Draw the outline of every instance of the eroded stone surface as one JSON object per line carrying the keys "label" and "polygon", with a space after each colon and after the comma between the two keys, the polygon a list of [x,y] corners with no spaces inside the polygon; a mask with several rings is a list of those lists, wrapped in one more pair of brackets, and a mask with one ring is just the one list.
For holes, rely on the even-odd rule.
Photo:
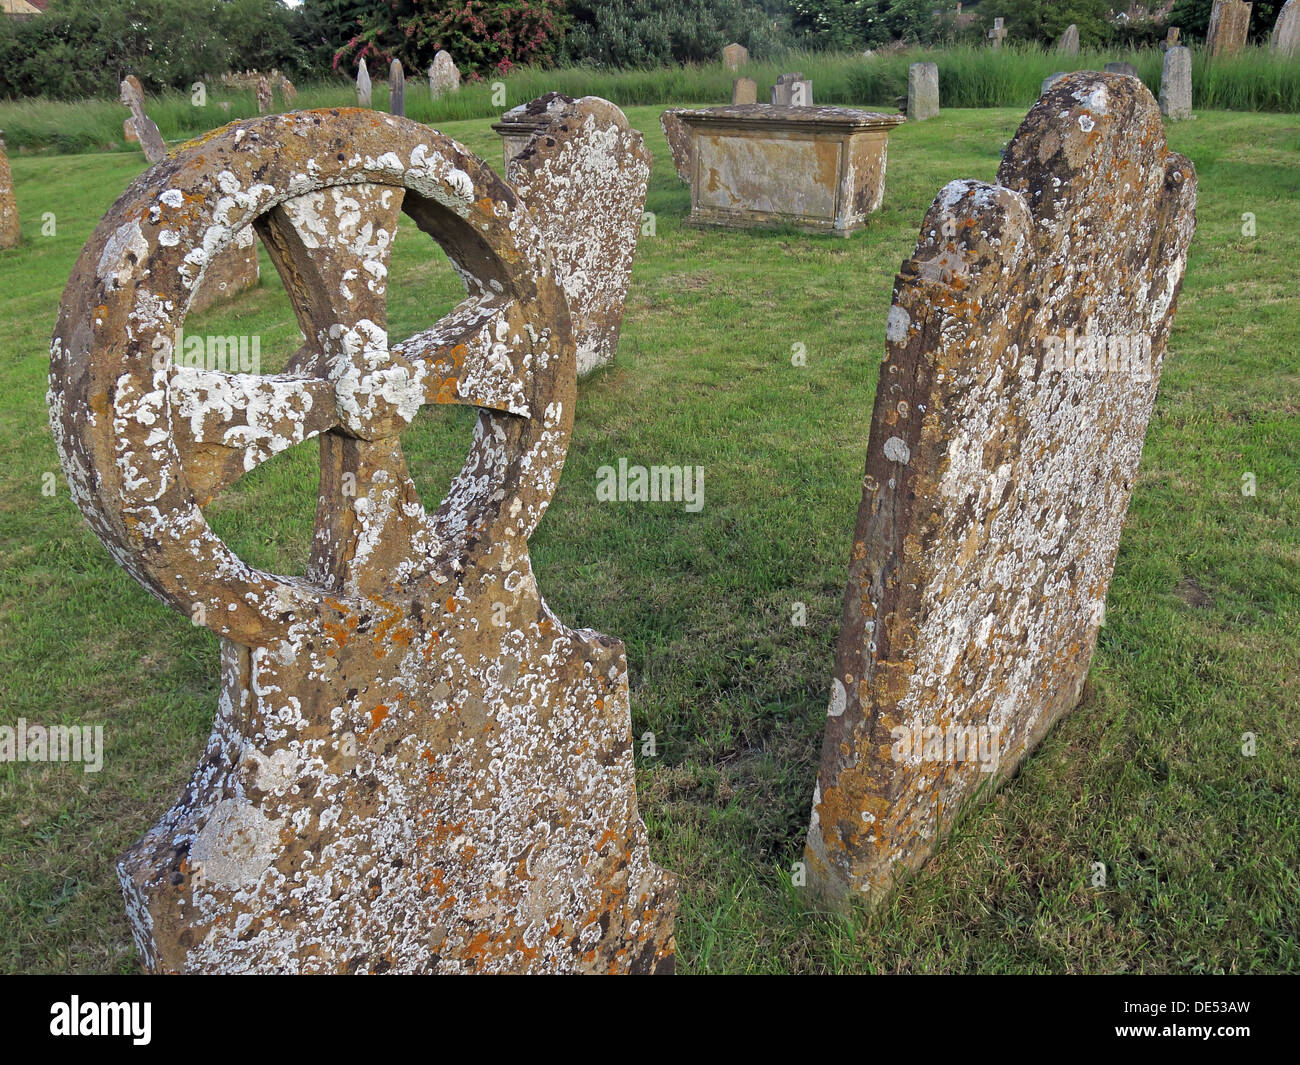
{"label": "eroded stone surface", "polygon": [[1287,0],[1278,15],[1270,41],[1270,50],[1284,56],[1295,56],[1300,49],[1300,0]]}
{"label": "eroded stone surface", "polygon": [[149,164],[155,164],[166,156],[166,147],[157,126],[145,113],[143,90],[138,79],[131,75],[122,81],[120,87],[120,101],[131,110],[131,127]]}
{"label": "eroded stone surface", "polygon": [[1059,53],[1073,56],[1078,55],[1080,46],[1079,33],[1077,25],[1071,23],[1058,39],[1055,45],[1055,50]]}
{"label": "eroded stone surface", "polygon": [[1237,54],[1244,48],[1247,40],[1253,4],[1242,0],[1214,0],[1206,36],[1206,50],[1210,56],[1228,56]]}
{"label": "eroded stone surface", "polygon": [[431,96],[435,99],[445,94],[459,91],[461,80],[461,74],[450,54],[444,50],[439,50],[435,55],[434,61],[429,68],[428,77]]}
{"label": "eroded stone surface", "polygon": [[0,249],[17,247],[21,239],[20,225],[13,179],[2,131],[0,131]]}
{"label": "eroded stone surface", "polygon": [[[147,967],[156,972],[650,972],[672,968],[674,881],[651,863],[636,803],[625,658],[617,640],[568,627],[545,606],[531,568],[527,542],[556,490],[573,421],[576,381],[572,325],[545,235],[508,185],[460,144],[413,122],[364,109],[297,112],[228,125],[145,172],[110,210],[84,249],[64,295],[51,353],[50,420],[74,500],[115,559],[155,596],[222,637],[222,690],[211,740],[187,789],[119,865],[132,928]],[[287,287],[306,341],[282,374],[263,376],[174,367],[170,346],[207,265],[248,225],[255,226]],[[312,436],[320,439],[321,475],[315,538],[305,576],[279,576],[247,566],[210,530],[201,507],[250,468]],[[389,251],[402,212],[440,243],[466,284],[466,299],[432,329],[396,344],[387,338],[385,292]],[[480,408],[469,456],[441,505],[426,512],[405,468],[399,435],[423,403],[464,403]]]}
{"label": "eroded stone surface", "polygon": [[907,115],[908,121],[921,121],[936,117],[940,114],[938,70],[937,64],[933,62],[922,62],[909,65]]}
{"label": "eroded stone surface", "polygon": [[561,109],[507,165],[507,178],[532,211],[551,249],[569,305],[577,351],[577,371],[581,375],[612,360],[615,354],[648,185],[651,157],[640,132],[630,126],[620,109],[599,97],[586,97]]}
{"label": "eroded stone surface", "polygon": [[944,187],[927,214],[914,255],[901,267],[887,324],[886,360],[881,367],[806,858],[810,884],[835,901],[879,898],[898,871],[921,864],[964,800],[992,773],[1009,774],[1058,717],[1076,705],[1087,673],[1156,390],[1194,224],[1196,177],[1190,161],[1166,150],[1162,121],[1150,93],[1132,78],[1081,71],[1059,81],[1031,110],[1008,149],[994,185],[961,179]]}
{"label": "eroded stone surface", "polygon": [[1171,121],[1184,120],[1192,117],[1192,66],[1190,49],[1182,46],[1168,48],[1164,54],[1159,97],[1159,106],[1162,113]]}

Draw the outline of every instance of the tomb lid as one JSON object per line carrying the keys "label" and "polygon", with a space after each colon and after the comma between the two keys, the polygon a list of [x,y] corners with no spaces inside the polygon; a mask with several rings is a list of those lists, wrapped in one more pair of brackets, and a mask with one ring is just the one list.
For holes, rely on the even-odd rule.
{"label": "tomb lid", "polygon": [[575,102],[573,98],[560,92],[552,91],[526,103],[506,111],[499,122],[493,124],[492,129],[498,133],[507,133],[532,132],[545,127],[555,117],[568,106]]}
{"label": "tomb lid", "polygon": [[903,114],[870,112],[834,106],[790,106],[755,103],[744,105],[729,105],[675,112],[681,121],[693,127],[725,126],[775,130],[796,128],[807,131],[849,132],[892,129],[906,120]]}

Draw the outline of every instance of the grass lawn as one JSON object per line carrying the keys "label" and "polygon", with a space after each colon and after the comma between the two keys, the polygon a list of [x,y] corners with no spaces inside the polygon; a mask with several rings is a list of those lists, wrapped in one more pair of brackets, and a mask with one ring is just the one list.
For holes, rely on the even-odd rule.
{"label": "grass lawn", "polygon": [[[838,918],[811,912],[789,880],[806,832],[891,281],[939,187],[957,176],[990,180],[1024,110],[955,110],[893,134],[884,209],[853,239],[684,229],[689,194],[674,174],[653,106],[628,110],[656,155],[648,203],[657,231],[640,242],[617,362],[584,381],[565,477],[531,548],[544,596],[565,621],[622,638],[631,664],[633,733],[654,732],[658,755],[638,758],[640,799],[657,861],[680,876],[679,968],[687,972],[1300,972],[1300,507],[1300,316],[1296,281],[1300,250],[1300,116],[1207,112],[1170,130],[1172,146],[1193,158],[1200,176],[1199,226],[1085,701],[991,800],[968,808],[942,850],[875,915]],[[137,154],[13,157],[24,244],[0,257],[0,723],[103,724],[107,751],[99,774],[68,765],[0,764],[0,971],[131,972],[137,966],[113,869],[116,855],[140,836],[179,794],[207,737],[217,698],[217,639],[154,601],[114,564],[70,502],[46,423],[47,348],[63,286],[92,227],[144,164]],[[315,446],[306,443],[253,472],[209,510],[213,526],[253,565],[300,573],[307,554],[316,489]],[[407,222],[397,241],[388,296],[394,337],[428,326],[458,298],[458,282],[437,248]],[[260,289],[186,323],[189,332],[259,335],[268,372],[298,346],[297,326],[266,255]],[[596,469],[616,462],[704,466],[705,505],[596,502]],[[411,467],[430,507],[464,457],[472,414],[458,408],[422,412],[404,438]],[[484,118],[442,127],[497,166],[501,146]],[[1106,887],[1091,886],[1093,862],[1106,863]],[[791,624],[795,603],[806,604],[807,626]],[[54,212],[56,234],[41,236],[44,213]],[[1255,215],[1256,236],[1243,236],[1243,212]],[[1245,732],[1256,735],[1254,758],[1241,754]],[[805,346],[807,366],[791,365],[793,345]],[[1243,473],[1255,475],[1256,495],[1242,495]]]}

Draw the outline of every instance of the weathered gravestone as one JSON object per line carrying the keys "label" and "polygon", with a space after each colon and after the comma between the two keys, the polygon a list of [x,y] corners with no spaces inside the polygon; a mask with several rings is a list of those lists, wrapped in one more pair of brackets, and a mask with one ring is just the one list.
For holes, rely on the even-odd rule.
{"label": "weathered gravestone", "polygon": [[1068,72],[1054,72],[1042,80],[1040,87],[1040,96],[1044,94],[1055,84],[1066,76]]}
{"label": "weathered gravestone", "polygon": [[438,50],[428,72],[428,77],[431,96],[436,99],[445,94],[460,91],[461,74],[450,54],[444,50]]}
{"label": "weathered gravestone", "polygon": [[370,108],[372,104],[372,85],[365,59],[359,61],[356,87],[358,99],[358,105],[363,108]]}
{"label": "weathered gravestone", "polygon": [[1300,0],[1287,0],[1278,15],[1270,42],[1270,51],[1285,56],[1295,56],[1300,49]]}
{"label": "weathered gravestone", "polygon": [[685,183],[692,184],[694,171],[694,134],[680,116],[687,110],[670,108],[661,113],[660,124],[677,174]]}
{"label": "weathered gravestone", "polygon": [[732,105],[756,104],[757,100],[757,82],[750,78],[739,78],[733,80]]}
{"label": "weathered gravestone", "polygon": [[992,42],[991,48],[1000,49],[1003,41],[1007,34],[1004,23],[1004,18],[999,17],[994,19],[994,24],[993,28],[989,30],[987,36]]}
{"label": "weathered gravestone", "polygon": [[503,146],[503,166],[508,169],[511,160],[523,151],[537,133],[544,129],[559,115],[576,102],[573,97],[553,91],[505,112],[499,122],[493,124],[492,128],[501,137]]}
{"label": "weathered gravestone", "polygon": [[399,60],[395,59],[390,63],[389,76],[389,112],[394,115],[405,117],[405,104],[404,100],[405,88],[405,81],[403,67]]}
{"label": "weathered gravestone", "polygon": [[1179,27],[1174,26],[1168,28],[1166,40],[1163,43],[1163,48],[1166,49],[1179,46],[1181,32]]}
{"label": "weathered gravestone", "polygon": [[131,110],[131,128],[135,134],[149,164],[155,164],[166,156],[166,147],[157,126],[145,113],[144,106],[143,90],[137,78],[129,75],[120,85],[120,101]]}
{"label": "weathered gravestone", "polygon": [[[118,866],[134,935],[148,969],[160,972],[663,972],[673,967],[674,880],[651,863],[635,793],[625,656],[618,641],[566,625],[545,606],[530,564],[528,542],[557,486],[575,414],[575,361],[569,310],[536,216],[543,214],[459,143],[414,122],[365,110],[299,111],[231,125],[138,178],[95,230],[66,289],[51,353],[51,421],[74,498],[115,558],[152,593],[222,638],[222,693],[212,737],[188,788]],[[307,342],[282,374],[267,377],[174,368],[167,357],[204,260],[249,224],[256,226],[287,287]],[[282,577],[247,566],[210,530],[201,507],[246,471],[313,435],[320,439],[321,471],[316,533],[305,577]],[[400,213],[441,245],[467,286],[466,299],[435,327],[399,343],[387,338],[384,278]],[[480,408],[470,454],[440,508],[426,512],[407,472],[399,435],[424,403],[460,403]]]}
{"label": "weathered gravestone", "polygon": [[922,121],[938,116],[940,112],[939,103],[939,85],[937,64],[933,62],[920,62],[909,65],[907,108],[907,118],[911,121]]}
{"label": "weathered gravestone", "polygon": [[270,84],[264,75],[258,79],[256,90],[257,104],[259,114],[265,114],[273,110],[273,96]]}
{"label": "weathered gravestone", "polygon": [[1169,48],[1164,54],[1159,95],[1160,111],[1171,121],[1192,119],[1192,67],[1190,50],[1183,46]]}
{"label": "weathered gravestone", "polygon": [[1140,78],[1139,70],[1131,63],[1117,61],[1104,64],[1104,72],[1111,73],[1120,74],[1131,77]]}
{"label": "weathered gravestone", "polygon": [[745,47],[737,43],[733,43],[725,46],[722,50],[722,60],[727,69],[736,71],[749,61],[749,53]]}
{"label": "weathered gravestone", "polygon": [[629,125],[621,109],[598,97],[585,97],[559,110],[507,164],[507,178],[526,204],[546,204],[546,210],[535,212],[536,221],[550,247],[568,301],[576,346],[577,372],[581,375],[611,361],[616,353],[624,306],[647,193],[651,159],[642,134]]}
{"label": "weathered gravestone", "polygon": [[1247,40],[1253,4],[1239,0],[1215,0],[1211,11],[1206,40],[1206,51],[1211,57],[1236,55],[1244,48]]}
{"label": "weathered gravestone", "polygon": [[1098,629],[1194,227],[1196,177],[1191,162],[1166,150],[1162,122],[1150,93],[1134,79],[1079,71],[1058,82],[1032,109],[1010,145],[993,186],[969,179],[949,183],[932,203],[914,253],[896,280],[876,398],[806,859],[809,882],[834,901],[877,899],[898,872],[923,863],[965,799],[993,773],[1008,774],[1080,696]]}
{"label": "weathered gravestone", "polygon": [[770,103],[775,106],[813,107],[812,82],[804,78],[801,72],[781,74],[770,91]]}
{"label": "weathered gravestone", "polygon": [[280,74],[279,79],[279,85],[282,98],[285,104],[291,104],[297,97],[297,91],[290,79],[286,76]]}
{"label": "weathered gravestone", "polygon": [[1058,53],[1074,56],[1078,55],[1080,47],[1079,33],[1077,25],[1071,23],[1056,42],[1055,49]]}
{"label": "weathered gravestone", "polygon": [[22,239],[13,178],[2,131],[0,131],[0,249],[16,248]]}

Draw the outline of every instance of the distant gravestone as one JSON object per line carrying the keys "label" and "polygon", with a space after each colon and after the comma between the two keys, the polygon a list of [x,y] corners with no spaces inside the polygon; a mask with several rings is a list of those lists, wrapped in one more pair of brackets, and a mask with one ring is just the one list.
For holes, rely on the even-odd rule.
{"label": "distant gravestone", "polygon": [[22,239],[13,178],[2,131],[0,131],[0,249],[15,248]]}
{"label": "distant gravestone", "polygon": [[1139,78],[1140,76],[1138,69],[1130,63],[1117,61],[1105,64],[1104,69],[1105,72],[1119,74]]}
{"label": "distant gravestone", "polygon": [[733,80],[732,105],[753,104],[757,102],[757,82],[750,78],[738,78]]}
{"label": "distant gravestone", "polygon": [[1236,55],[1243,49],[1247,40],[1253,4],[1242,0],[1215,0],[1211,13],[1206,40],[1206,51],[1212,57]]}
{"label": "distant gravestone", "polygon": [[228,301],[243,292],[258,287],[260,275],[256,236],[252,227],[243,227],[227,247],[213,256],[206,264],[203,275],[189,308],[188,313],[199,313],[218,303]]}
{"label": "distant gravestone", "polygon": [[1168,151],[1155,101],[1140,82],[1078,71],[1057,84],[1033,107],[1010,144],[994,185],[963,179],[944,186],[926,216],[915,251],[896,277],[877,389],[805,861],[808,885],[834,904],[878,900],[899,874],[923,863],[969,798],[986,782],[1009,776],[1056,721],[1078,703],[1093,652],[1194,229],[1197,179],[1191,162]]}
{"label": "distant gravestone", "polygon": [[405,83],[404,72],[401,62],[397,59],[393,59],[390,64],[389,73],[389,113],[405,117]]}
{"label": "distant gravestone", "polygon": [[801,72],[780,74],[771,91],[770,102],[775,106],[813,107],[812,82],[804,78]]}
{"label": "distant gravestone", "polygon": [[1163,48],[1166,49],[1179,46],[1181,30],[1176,26],[1172,26],[1168,28],[1166,39],[1163,43]]}
{"label": "distant gravestone", "polygon": [[722,50],[722,60],[726,68],[734,72],[749,61],[749,54],[747,48],[737,43],[733,43],[725,46]]}
{"label": "distant gravestone", "polygon": [[1277,18],[1270,42],[1270,51],[1283,56],[1295,56],[1300,49],[1300,0],[1287,0]]}
{"label": "distant gravestone", "polygon": [[994,19],[994,25],[987,35],[992,43],[992,48],[997,49],[1001,48],[1003,40],[1007,35],[1004,18],[1000,17]]}
{"label": "distant gravestone", "polygon": [[282,99],[287,104],[292,103],[297,97],[297,90],[291,81],[287,76],[281,75],[279,79],[279,83]]}
{"label": "distant gravestone", "polygon": [[160,161],[166,156],[166,148],[157,126],[147,116],[144,109],[143,91],[138,80],[131,75],[120,83],[121,102],[131,110],[131,118],[132,128],[137,137],[147,161],[152,165]]}
{"label": "distant gravestone", "polygon": [[937,64],[933,62],[920,62],[909,65],[907,109],[907,118],[911,121],[922,121],[938,116],[940,112],[939,99],[939,80]]}
{"label": "distant gravestone", "polygon": [[1160,110],[1168,120],[1175,121],[1192,118],[1192,69],[1191,52],[1186,46],[1168,48],[1164,55],[1159,95]]}
{"label": "distant gravestone", "polygon": [[446,94],[460,91],[461,74],[450,54],[444,50],[438,50],[428,72],[428,78],[431,97],[436,99]]}
{"label": "distant gravestone", "polygon": [[372,85],[365,59],[359,61],[356,83],[358,106],[369,109],[372,105]]}
{"label": "distant gravestone", "polygon": [[1055,50],[1059,53],[1073,56],[1078,55],[1080,46],[1078,26],[1072,23],[1060,37],[1056,43]]}
{"label": "distant gravestone", "polygon": [[273,96],[271,87],[266,77],[262,76],[258,79],[256,91],[258,111],[260,115],[268,113],[273,109]]}
{"label": "distant gravestone", "polygon": [[1067,72],[1056,72],[1049,75],[1041,81],[1040,92],[1040,96],[1045,93],[1058,81],[1067,76]]}

